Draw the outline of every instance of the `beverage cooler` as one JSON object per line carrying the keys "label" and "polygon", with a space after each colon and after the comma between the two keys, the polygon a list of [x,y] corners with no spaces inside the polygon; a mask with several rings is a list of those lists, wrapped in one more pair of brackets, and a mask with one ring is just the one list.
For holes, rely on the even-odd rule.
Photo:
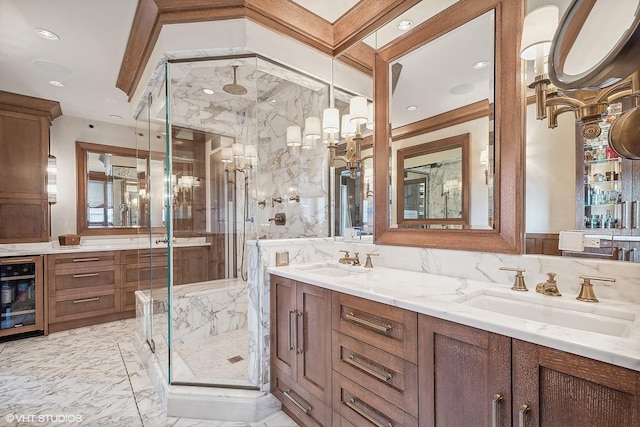
{"label": "beverage cooler", "polygon": [[13,335],[37,331],[44,331],[43,300],[43,256],[29,256],[27,257],[14,257],[0,258],[0,339]]}

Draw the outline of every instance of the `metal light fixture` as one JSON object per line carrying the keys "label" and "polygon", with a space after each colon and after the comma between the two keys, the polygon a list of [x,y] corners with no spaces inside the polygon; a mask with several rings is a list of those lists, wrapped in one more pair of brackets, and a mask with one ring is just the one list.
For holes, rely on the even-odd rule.
{"label": "metal light fixture", "polygon": [[626,89],[630,82],[624,81],[619,83],[599,94],[589,103],[567,96],[554,85],[549,78],[547,65],[547,61],[551,46],[558,23],[558,7],[553,5],[546,5],[532,11],[525,17],[521,42],[521,58],[525,60],[534,60],[535,81],[528,86],[535,90],[536,108],[536,116],[539,121],[548,118],[548,128],[554,128],[558,126],[557,118],[560,114],[571,111],[575,114],[576,122],[583,125],[582,133],[584,138],[589,139],[597,138],[602,132],[599,124],[607,113],[608,104],[631,93]]}
{"label": "metal light fixture", "polygon": [[338,145],[335,138],[339,131],[339,111],[334,108],[325,109],[323,113],[322,128],[324,133],[329,134],[328,147],[330,151],[330,165],[335,166],[335,161],[340,161],[344,162],[349,170],[349,177],[353,179],[357,178],[357,174],[363,162],[373,157],[373,155],[361,156],[361,143],[363,139],[361,127],[372,124],[367,100],[365,97],[357,96],[350,99],[350,109],[349,114],[342,117],[342,125],[340,134],[346,141],[346,151],[344,156],[336,156],[336,149]]}
{"label": "metal light fixture", "polygon": [[229,147],[224,147],[221,151],[221,162],[225,164],[225,171],[235,171],[244,172],[252,169],[257,160],[257,150],[255,145],[245,145],[241,143],[234,143]]}

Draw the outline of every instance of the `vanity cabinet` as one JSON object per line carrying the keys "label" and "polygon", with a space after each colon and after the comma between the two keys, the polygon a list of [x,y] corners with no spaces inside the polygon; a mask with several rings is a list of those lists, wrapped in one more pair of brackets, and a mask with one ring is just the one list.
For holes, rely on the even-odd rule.
{"label": "vanity cabinet", "polygon": [[47,167],[49,151],[49,124],[61,114],[59,103],[51,101],[0,91],[0,225],[0,243],[23,243],[49,241],[49,209],[47,187]]}
{"label": "vanity cabinet", "polygon": [[48,315],[49,330],[53,332],[117,319],[121,307],[120,295],[121,273],[120,251],[103,251],[99,252],[91,252],[47,255]]}
{"label": "vanity cabinet", "polygon": [[366,421],[383,425],[406,426],[418,426],[418,402],[417,398],[418,380],[416,332],[417,328],[417,314],[403,309],[334,291],[332,307],[332,326],[333,408],[341,417],[355,425],[361,425]]}
{"label": "vanity cabinet", "polygon": [[150,288],[152,279],[154,287],[166,287],[168,282],[168,262],[167,258],[168,252],[166,248],[156,248],[152,249],[128,250],[122,252],[122,274],[121,297],[121,309],[124,311],[135,310],[135,292],[138,290],[145,290]]}
{"label": "vanity cabinet", "polygon": [[529,427],[561,426],[566,427],[606,426],[627,427],[640,425],[640,374],[636,371],[616,366],[526,342],[512,339],[513,361],[512,365],[513,387],[512,411],[515,426],[522,416],[523,425]]}
{"label": "vanity cabinet", "polygon": [[270,303],[271,323],[272,327],[270,332],[272,377],[272,393],[282,402],[284,410],[299,424],[307,426],[330,426],[332,413],[330,409],[331,395],[331,291],[322,288],[274,275],[271,275],[270,289],[271,295]]}
{"label": "vanity cabinet", "polygon": [[[438,426],[509,426],[511,422],[510,404],[511,386],[511,338],[424,315],[418,315],[418,348],[420,414],[421,425]],[[492,423],[493,411],[497,418],[496,423]]]}
{"label": "vanity cabinet", "polygon": [[209,246],[195,246],[193,247],[173,247],[173,281],[174,285],[179,285],[189,283],[195,283],[209,280]]}

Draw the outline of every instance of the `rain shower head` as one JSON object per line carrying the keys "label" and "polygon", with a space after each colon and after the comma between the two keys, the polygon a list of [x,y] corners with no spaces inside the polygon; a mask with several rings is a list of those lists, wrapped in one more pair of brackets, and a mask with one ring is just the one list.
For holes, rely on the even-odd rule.
{"label": "rain shower head", "polygon": [[232,66],[233,70],[233,84],[227,84],[223,87],[223,91],[230,94],[235,95],[243,95],[247,93],[247,89],[243,86],[237,83],[237,77],[236,75],[238,66]]}

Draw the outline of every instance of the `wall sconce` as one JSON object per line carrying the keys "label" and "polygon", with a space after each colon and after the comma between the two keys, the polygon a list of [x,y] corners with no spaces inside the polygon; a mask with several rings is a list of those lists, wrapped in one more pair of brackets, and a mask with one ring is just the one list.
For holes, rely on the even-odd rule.
{"label": "wall sconce", "polygon": [[337,145],[335,135],[340,131],[339,122],[339,111],[335,108],[331,108],[325,109],[323,113],[322,128],[323,132],[329,135],[328,143],[328,147],[330,151],[330,165],[335,166],[335,161],[340,161],[344,162],[349,170],[349,175],[351,179],[355,179],[362,163],[366,160],[373,157],[372,155],[361,157],[361,143],[363,139],[361,128],[363,126],[373,126],[373,107],[369,108],[367,98],[360,96],[356,96],[350,99],[350,108],[349,114],[342,117],[341,135],[346,141],[346,152],[344,156],[335,156]]}
{"label": "wall sconce", "polygon": [[234,143],[229,147],[223,147],[221,153],[221,162],[225,164],[225,171],[235,171],[244,172],[252,168],[257,162],[257,150],[255,145],[245,145],[241,143]]}
{"label": "wall sconce", "polygon": [[558,126],[557,119],[558,115],[570,111],[574,113],[577,122],[583,125],[583,137],[587,139],[597,138],[602,132],[599,124],[607,113],[608,104],[620,98],[629,94],[627,90],[621,91],[628,81],[621,82],[598,94],[591,103],[586,103],[578,99],[566,96],[550,81],[548,73],[548,57],[556,29],[558,25],[558,8],[554,5],[546,5],[533,10],[525,17],[521,42],[521,58],[525,60],[533,60],[535,77],[529,88],[535,89],[536,105],[536,115],[538,120],[548,119],[548,128],[554,128]]}
{"label": "wall sconce", "polygon": [[52,155],[48,155],[47,172],[47,183],[48,203],[51,205],[57,203],[57,158]]}

